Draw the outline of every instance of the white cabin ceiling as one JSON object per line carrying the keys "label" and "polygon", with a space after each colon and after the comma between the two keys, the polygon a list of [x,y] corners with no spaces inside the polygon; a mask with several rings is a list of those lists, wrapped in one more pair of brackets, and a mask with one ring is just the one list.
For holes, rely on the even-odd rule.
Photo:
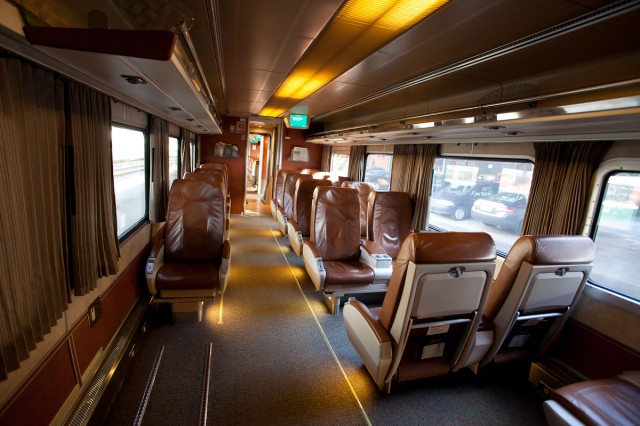
{"label": "white cabin ceiling", "polygon": [[[381,122],[403,122],[412,117],[478,107],[473,117],[484,112],[477,106],[533,97],[550,96],[542,104],[548,107],[556,93],[640,80],[640,1],[572,0],[452,0],[443,7],[292,108],[291,112],[307,113],[314,118],[311,132],[337,132],[347,129],[370,127]],[[87,13],[94,8],[101,11],[108,17],[111,28],[140,29],[169,29],[183,18],[189,27],[192,40],[220,114],[246,116],[256,116],[342,4],[342,0],[187,0],[169,2],[160,0],[102,0],[45,2],[37,0],[23,0],[22,5],[49,25],[80,27],[87,26]],[[605,7],[626,7],[626,12],[534,45],[402,88],[402,84],[550,28]],[[582,134],[596,130],[603,134],[614,134],[619,120],[605,119],[594,125],[581,126],[582,120],[567,124],[567,132]],[[636,82],[617,90],[586,91],[584,97],[588,100],[640,95],[640,85]],[[640,133],[640,117],[623,118],[625,135]],[[537,108],[535,103],[517,108]]]}

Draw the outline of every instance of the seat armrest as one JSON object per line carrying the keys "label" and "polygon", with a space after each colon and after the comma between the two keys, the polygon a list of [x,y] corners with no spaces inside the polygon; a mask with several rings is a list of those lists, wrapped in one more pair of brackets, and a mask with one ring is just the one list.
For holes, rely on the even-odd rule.
{"label": "seat armrest", "polygon": [[371,255],[374,254],[381,254],[386,255],[387,253],[386,252],[381,246],[374,242],[369,240],[364,240],[362,243],[362,249],[366,250],[367,253]]}
{"label": "seat armrest", "polygon": [[344,306],[343,311],[344,324],[347,335],[354,348],[364,363],[367,369],[380,389],[385,389],[385,381],[390,369],[393,355],[393,340],[387,331],[382,325],[377,318],[366,306],[354,299],[350,299]]}
{"label": "seat armrest", "polygon": [[360,247],[360,261],[364,263],[374,270],[375,280],[379,282],[387,281],[390,279],[392,272],[392,259],[379,245],[371,241],[365,241]]}
{"label": "seat armrest", "polygon": [[365,320],[369,325],[380,343],[391,341],[391,337],[387,331],[382,325],[379,320],[378,316],[376,315],[363,303],[354,298],[350,298],[348,302]]}
{"label": "seat armrest", "polygon": [[223,240],[224,238],[225,243],[229,241],[230,235],[230,219],[227,217],[225,220],[225,227],[223,235]]}
{"label": "seat armrest", "polygon": [[157,291],[155,287],[155,282],[156,276],[159,270],[164,264],[164,241],[161,240],[153,246],[150,254],[147,260],[145,267],[145,276],[147,284],[149,290],[152,295],[156,295]]}
{"label": "seat armrest", "polygon": [[231,253],[231,244],[229,240],[225,240],[223,247],[223,252],[222,259],[219,270],[219,275],[218,279],[219,283],[219,291],[222,295],[226,289],[230,275]]}
{"label": "seat armrest", "polygon": [[288,234],[289,240],[293,250],[298,257],[302,254],[303,244],[303,237],[298,225],[296,221],[290,220],[287,224],[288,230]]}
{"label": "seat armrest", "polygon": [[276,214],[277,214],[276,220],[279,226],[281,232],[283,236],[287,236],[287,217],[285,213],[284,208],[283,206],[278,206]]}
{"label": "seat armrest", "polygon": [[323,261],[317,248],[310,240],[303,240],[303,248],[302,253],[306,271],[312,280],[317,290],[323,290],[326,278],[326,270],[325,272]]}

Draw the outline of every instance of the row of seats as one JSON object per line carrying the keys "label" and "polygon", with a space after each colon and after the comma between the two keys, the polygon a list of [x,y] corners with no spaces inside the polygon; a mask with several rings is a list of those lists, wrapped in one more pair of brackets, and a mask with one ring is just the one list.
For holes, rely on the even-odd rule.
{"label": "row of seats", "polygon": [[272,205],[277,205],[275,218],[283,235],[288,236],[293,250],[298,256],[302,255],[308,273],[317,289],[324,292],[326,302],[333,313],[337,313],[341,298],[346,294],[385,292],[391,273],[393,260],[397,255],[401,243],[410,232],[413,215],[412,203],[408,194],[400,192],[376,192],[370,184],[362,182],[343,181],[339,187],[325,179],[314,179],[312,175],[282,170],[279,172]]}
{"label": "row of seats", "polygon": [[[280,169],[276,172],[276,176],[273,187],[273,196],[270,202],[270,206],[273,218],[278,221],[278,212],[279,208],[284,208],[285,186],[288,186],[291,193],[291,187],[295,188],[295,182],[302,174],[304,178],[310,178],[327,181],[325,183],[334,186],[341,186],[341,183],[347,179],[341,176],[337,176],[333,174],[313,169],[289,170],[291,169]],[[283,234],[287,232],[286,225],[280,227]],[[286,185],[287,176],[289,176],[289,183]]]}
{"label": "row of seats", "polygon": [[228,173],[224,164],[209,163],[201,165],[197,172],[185,173],[184,178],[175,180],[171,186],[167,210],[167,219],[163,229],[163,235],[153,246],[147,261],[145,270],[147,285],[155,303],[171,303],[173,315],[184,314],[195,314],[199,322],[202,318],[203,302],[214,298],[225,291],[230,276],[231,246],[229,239],[229,216]]}
{"label": "row of seats", "polygon": [[496,256],[494,241],[486,233],[425,232],[411,234],[403,243],[395,264],[387,292],[381,307],[370,309],[358,300],[350,299],[344,308],[344,322],[348,337],[377,385],[383,390],[390,391],[392,383],[446,374],[467,367],[475,370],[487,364],[539,356],[548,350],[574,307],[590,273],[595,252],[592,240],[582,236],[524,236],[517,240],[493,280]]}
{"label": "row of seats", "polygon": [[[391,383],[444,374],[468,367],[475,370],[490,363],[499,363],[539,356],[549,349],[576,303],[590,272],[595,253],[593,243],[589,238],[580,236],[526,236],[518,239],[503,262],[495,279],[496,255],[494,242],[487,233],[412,233],[410,227],[413,212],[408,194],[393,192],[375,192],[362,182],[343,182],[341,189],[293,172],[284,179],[283,196],[288,190],[282,215],[292,214],[288,229],[290,240],[297,254],[301,245],[306,269],[316,288],[323,291],[332,313],[338,311],[340,297],[350,293],[386,292],[382,307],[370,310],[363,302],[352,299],[344,306],[344,319],[348,337],[379,387],[390,391]],[[286,211],[297,203],[304,207],[302,216]],[[297,225],[298,220],[309,226],[309,237],[301,233]]]}

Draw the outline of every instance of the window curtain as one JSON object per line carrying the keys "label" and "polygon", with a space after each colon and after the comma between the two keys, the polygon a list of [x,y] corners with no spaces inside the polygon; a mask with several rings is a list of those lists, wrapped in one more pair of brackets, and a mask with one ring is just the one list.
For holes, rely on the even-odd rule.
{"label": "window curtain", "polygon": [[414,216],[412,225],[412,229],[421,230],[427,229],[428,202],[434,164],[436,157],[438,153],[439,145],[425,144],[418,145],[398,145],[394,146],[391,184],[391,190],[405,192],[409,193],[414,203]]}
{"label": "window curtain", "polygon": [[331,161],[332,147],[329,145],[324,145],[321,160],[321,171],[328,172],[330,172]]}
{"label": "window curtain", "polygon": [[180,145],[180,168],[178,176],[179,178],[183,177],[185,173],[193,171],[192,165],[191,152],[191,142],[193,138],[193,132],[182,128],[182,135]]}
{"label": "window curtain", "polygon": [[350,153],[348,171],[348,176],[350,180],[355,181],[362,181],[364,178],[364,161],[367,147],[364,145],[355,145],[350,147]]}
{"label": "window curtain", "polygon": [[610,146],[610,142],[592,143],[568,142],[570,143],[534,143],[535,157],[536,158],[527,212],[524,219],[523,230],[523,235],[576,235],[580,234],[585,212],[586,205],[591,189],[591,181],[594,171],[598,167],[603,155]]}
{"label": "window curtain", "polygon": [[169,158],[168,147],[169,139],[168,124],[165,120],[152,116],[150,122],[150,138],[152,154],[151,157],[152,164],[150,188],[149,213],[149,218],[152,223],[162,222],[166,220],[166,212],[168,201],[168,172]]}
{"label": "window curtain", "polygon": [[73,82],[67,82],[67,122],[66,141],[69,163],[66,168],[71,179],[68,185],[72,192],[69,196],[71,205],[69,222],[70,270],[71,283],[75,295],[81,296],[95,289],[98,278],[117,273],[119,253],[112,162],[111,129],[111,105],[110,98],[83,85]]}
{"label": "window curtain", "polygon": [[58,320],[67,307],[68,299],[65,262],[66,246],[64,179],[64,87],[62,82],[52,73],[15,58],[0,56],[0,171],[0,212],[0,322],[0,380],[6,379],[8,372],[19,368],[20,362],[28,357],[29,353]]}

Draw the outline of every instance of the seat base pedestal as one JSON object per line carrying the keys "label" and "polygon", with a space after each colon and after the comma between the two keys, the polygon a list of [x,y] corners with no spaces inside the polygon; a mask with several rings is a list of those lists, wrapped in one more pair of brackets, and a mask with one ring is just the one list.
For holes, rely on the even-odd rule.
{"label": "seat base pedestal", "polygon": [[203,306],[204,302],[200,301],[194,301],[190,302],[177,302],[171,303],[172,314],[174,322],[191,322],[195,321],[199,322],[202,321]]}

